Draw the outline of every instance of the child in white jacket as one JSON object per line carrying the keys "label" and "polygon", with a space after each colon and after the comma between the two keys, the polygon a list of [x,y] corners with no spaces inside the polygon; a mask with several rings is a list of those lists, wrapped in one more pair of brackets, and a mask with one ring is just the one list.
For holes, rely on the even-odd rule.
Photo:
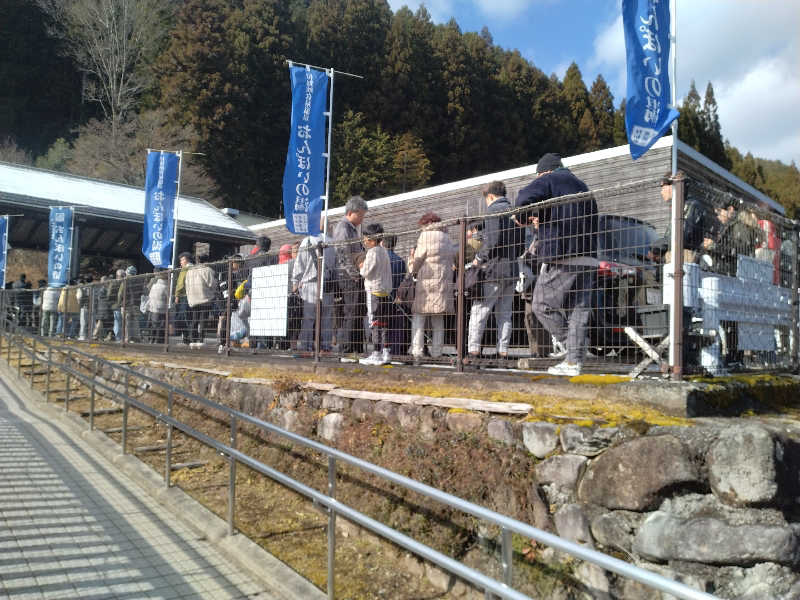
{"label": "child in white jacket", "polygon": [[359,266],[360,275],[364,278],[368,317],[373,343],[373,352],[367,357],[360,360],[360,364],[377,365],[391,364],[391,357],[388,342],[388,324],[390,308],[390,295],[392,288],[391,263],[387,250],[379,244],[384,230],[380,224],[371,224],[364,228],[364,246],[367,250],[362,263]]}

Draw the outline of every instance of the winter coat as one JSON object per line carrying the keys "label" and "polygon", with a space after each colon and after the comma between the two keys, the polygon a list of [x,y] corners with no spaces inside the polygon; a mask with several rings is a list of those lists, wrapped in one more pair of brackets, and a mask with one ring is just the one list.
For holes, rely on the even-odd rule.
{"label": "winter coat", "polygon": [[[525,229],[515,224],[507,213],[512,209],[511,203],[504,197],[499,197],[488,206],[482,234],[482,243],[476,252],[475,259],[480,263],[484,263],[484,279],[488,281],[498,281],[502,279],[515,279],[517,275],[517,266],[516,259],[523,254],[525,247],[524,241],[525,235]],[[495,260],[485,266],[491,259]]]}
{"label": "winter coat", "polygon": [[412,312],[416,314],[441,314],[454,312],[453,279],[453,267],[459,251],[446,233],[434,224],[424,229],[419,236],[410,270],[417,278]]}
{"label": "winter coat", "polygon": [[[316,236],[308,236],[304,238],[299,247],[297,257],[294,262],[291,277],[292,285],[297,287],[298,293],[303,301],[309,303],[316,303],[318,294],[317,285],[318,278],[317,267],[317,253],[316,248],[318,243],[322,242],[323,234]],[[330,283],[335,276],[335,251],[333,247],[326,247],[323,251],[323,266],[326,280]]]}
{"label": "winter coat", "polygon": [[58,311],[58,307],[61,290],[58,288],[48,287],[43,291],[42,310],[48,312],[54,312]]}
{"label": "winter coat", "polygon": [[212,269],[206,265],[197,265],[189,268],[186,273],[185,282],[186,295],[189,306],[192,307],[213,302],[216,298],[217,284],[216,278]]}
{"label": "winter coat", "polygon": [[108,288],[107,284],[102,284],[93,286],[95,314],[95,319],[108,319],[111,315],[111,310],[108,295]]}
{"label": "winter coat", "polygon": [[392,276],[390,259],[387,250],[383,247],[378,245],[368,249],[364,262],[360,270],[360,274],[364,279],[364,285],[366,293],[371,293],[388,296],[392,290]]}
{"label": "winter coat", "polygon": [[165,314],[167,311],[168,284],[165,278],[159,278],[161,277],[155,279],[149,291],[148,298],[148,313]]}
{"label": "winter coat", "polygon": [[[354,280],[358,280],[359,275],[359,271],[355,265],[355,257],[362,252],[362,247],[358,230],[346,217],[339,221],[334,229],[333,236],[333,240],[338,243],[335,247],[336,256],[337,280],[342,280],[347,279]],[[344,244],[340,242],[348,242],[350,243]]]}
{"label": "winter coat", "polygon": [[592,195],[587,195],[581,198],[552,203],[537,209],[536,204],[562,196],[588,192],[587,185],[565,168],[559,168],[551,172],[541,175],[519,192],[517,199],[517,207],[532,206],[531,214],[539,217],[537,255],[541,263],[554,262],[575,257],[596,256],[597,208],[596,201]]}
{"label": "winter coat", "polygon": [[68,314],[79,313],[79,302],[77,296],[77,288],[73,287],[62,288],[58,303],[58,310],[59,312]]}

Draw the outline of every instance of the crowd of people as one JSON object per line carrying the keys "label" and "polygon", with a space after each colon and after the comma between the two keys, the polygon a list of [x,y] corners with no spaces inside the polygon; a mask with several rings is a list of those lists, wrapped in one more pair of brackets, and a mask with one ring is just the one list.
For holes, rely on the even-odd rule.
{"label": "crowd of people", "polygon": [[[227,346],[289,350],[301,355],[312,352],[318,343],[320,353],[354,357],[364,364],[382,366],[400,358],[418,364],[443,357],[447,326],[453,329],[458,297],[459,248],[436,212],[426,211],[417,222],[419,233],[406,256],[396,253],[397,237],[377,222],[365,223],[369,206],[361,196],[350,197],[343,217],[328,234],[311,235],[270,255],[271,240],[263,235],[248,255],[234,254],[219,269],[187,252],[179,253],[177,269],[139,275],[132,264],[107,274],[89,273],[65,287],[49,287],[41,280],[35,289],[23,274],[13,284],[20,324],[37,330],[43,336],[124,342],[165,343],[173,335],[192,348],[201,348],[211,336],[221,353]],[[536,177],[510,202],[504,182],[494,181],[482,186],[485,214],[469,223],[464,251],[465,347],[464,366],[482,365],[487,326],[494,315],[494,358],[507,359],[512,338],[514,297],[521,296],[530,356],[564,359],[549,369],[552,374],[579,375],[587,352],[597,269],[598,209],[586,185],[565,166],[557,154],[546,154],[538,161]],[[697,263],[704,254],[722,274],[735,275],[737,254],[752,248],[755,255],[769,243],[756,215],[731,203],[711,210],[690,194],[684,204],[684,261]],[[261,329],[251,331],[252,297],[262,284],[253,282],[253,268],[287,264],[285,335],[256,335]],[[655,262],[669,261],[667,230],[664,243],[654,245],[647,254]],[[666,175],[662,181],[662,198],[671,202],[673,177]]]}

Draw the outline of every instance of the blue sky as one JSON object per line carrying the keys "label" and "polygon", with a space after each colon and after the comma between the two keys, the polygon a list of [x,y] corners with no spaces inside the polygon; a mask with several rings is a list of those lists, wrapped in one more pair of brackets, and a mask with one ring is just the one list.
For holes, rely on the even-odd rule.
{"label": "blue sky", "polygon": [[[702,97],[708,80],[712,82],[719,107],[723,135],[744,153],[750,151],[757,156],[800,164],[800,0],[677,0],[678,96],[685,97],[693,78]],[[423,0],[388,0],[394,11],[406,4],[413,10],[423,3],[436,23],[446,22],[453,16],[463,31],[478,31],[487,26],[496,44],[505,48],[515,48],[547,74],[555,73],[561,78],[572,61],[577,62],[588,88],[600,72],[610,85],[617,107],[625,94],[625,60],[621,16],[621,0]]]}

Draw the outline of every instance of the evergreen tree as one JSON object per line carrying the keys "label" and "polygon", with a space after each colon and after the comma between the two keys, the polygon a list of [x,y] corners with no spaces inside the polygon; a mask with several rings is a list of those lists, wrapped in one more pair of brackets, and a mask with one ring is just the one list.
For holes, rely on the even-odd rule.
{"label": "evergreen tree", "polygon": [[588,152],[600,148],[598,133],[592,114],[589,108],[587,107],[578,125],[579,147],[579,152]]}
{"label": "evergreen tree", "polygon": [[277,216],[280,210],[282,178],[285,161],[291,96],[286,62],[287,58],[296,58],[293,48],[294,31],[288,7],[282,0],[263,0],[259,2],[216,0],[187,0],[181,11],[168,48],[158,65],[163,103],[182,125],[191,126],[199,136],[203,165],[219,186],[220,192],[228,204],[270,216]]}
{"label": "evergreen tree", "polygon": [[598,149],[610,147],[614,144],[615,113],[613,102],[613,96],[605,80],[602,75],[598,75],[592,85],[589,95],[590,106],[593,114],[596,131],[596,145],[591,149]]}
{"label": "evergreen tree", "polygon": [[625,122],[625,114],[626,98],[621,101],[620,107],[615,111],[614,116],[613,142],[616,146],[628,144],[627,133]]}
{"label": "evergreen tree", "polygon": [[566,154],[572,154],[583,151],[587,146],[587,141],[580,139],[579,125],[589,104],[588,92],[577,63],[573,62],[567,69],[561,89],[565,102],[572,127],[566,132],[568,136],[565,141],[567,146]]}
{"label": "evergreen tree", "polygon": [[700,116],[700,97],[697,91],[694,80],[692,80],[689,92],[680,110],[678,130],[678,136],[680,140],[701,152],[701,146],[704,128]]}
{"label": "evergreen tree", "polygon": [[711,82],[708,82],[707,86],[702,110],[700,113],[700,121],[703,126],[703,135],[701,143],[701,152],[724,168],[730,169],[732,165],[726,154],[718,116],[718,108]]}

